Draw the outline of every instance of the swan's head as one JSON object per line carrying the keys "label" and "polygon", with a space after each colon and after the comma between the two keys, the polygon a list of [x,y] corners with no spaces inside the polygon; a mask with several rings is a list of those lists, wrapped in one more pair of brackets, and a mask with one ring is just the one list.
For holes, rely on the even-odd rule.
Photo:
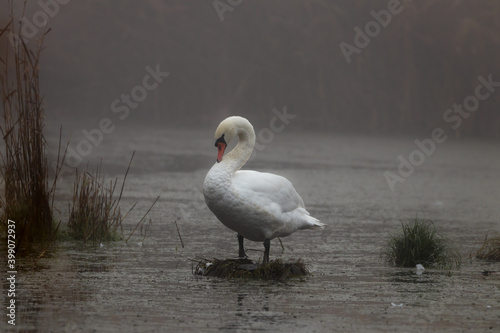
{"label": "swan's head", "polygon": [[217,162],[221,162],[225,150],[227,146],[236,136],[240,136],[244,134],[254,133],[253,127],[249,121],[245,118],[238,116],[233,116],[227,118],[220,123],[216,130],[215,135],[215,146],[218,150]]}

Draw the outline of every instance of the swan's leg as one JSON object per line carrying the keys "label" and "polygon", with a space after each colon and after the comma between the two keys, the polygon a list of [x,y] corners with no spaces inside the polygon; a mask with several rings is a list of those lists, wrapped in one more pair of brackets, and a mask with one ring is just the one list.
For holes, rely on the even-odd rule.
{"label": "swan's leg", "polygon": [[265,249],[263,263],[265,264],[269,263],[269,259],[270,245],[270,239],[266,239],[264,242],[264,245]]}
{"label": "swan's leg", "polygon": [[248,256],[246,256],[243,244],[244,237],[239,234],[238,235],[239,249],[239,258],[245,258]]}

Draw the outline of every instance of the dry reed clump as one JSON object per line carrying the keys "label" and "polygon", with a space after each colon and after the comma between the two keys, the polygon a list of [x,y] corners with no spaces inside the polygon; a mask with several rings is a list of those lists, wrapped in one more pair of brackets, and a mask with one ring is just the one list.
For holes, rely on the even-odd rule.
{"label": "dry reed clump", "polygon": [[383,255],[388,263],[396,266],[405,267],[415,267],[418,263],[428,268],[428,266],[448,269],[459,268],[461,264],[461,255],[450,240],[438,233],[432,221],[416,218],[412,223],[405,223],[401,221],[402,230],[398,234],[390,235],[383,249]]}
{"label": "dry reed clump", "polygon": [[114,197],[117,184],[117,179],[107,183],[101,173],[101,168],[100,164],[92,175],[87,169],[80,175],[77,170],[76,181],[74,185],[73,198],[68,225],[69,235],[73,238],[79,240],[97,242],[116,240],[121,236],[117,233],[119,228],[122,232],[122,222],[124,219],[121,214],[119,205],[122,195],[126,179],[134,154],[133,154],[129,164],[121,186],[121,190],[118,198]]}
{"label": "dry reed clump", "polygon": [[[87,170],[80,174],[77,172],[76,181],[74,185],[73,198],[68,225],[68,232],[70,237],[86,242],[91,241],[95,243],[106,241],[111,241],[123,238],[123,232],[122,223],[134,208],[135,203],[123,217],[120,210],[120,204],[126,180],[135,152],[134,150],[121,185],[121,189],[118,198],[114,195],[118,184],[117,178],[113,181],[106,182],[105,178],[101,173],[101,166],[99,165],[93,174]],[[125,240],[127,242],[145,219],[148,214],[159,199],[158,196]]]}
{"label": "dry reed clump", "polygon": [[227,259],[223,260],[215,259],[211,261],[206,259],[199,261],[194,271],[195,275],[219,277],[219,278],[230,279],[270,280],[283,281],[292,278],[298,278],[306,276],[310,274],[305,265],[300,259],[295,262],[288,263],[284,263],[279,259],[273,260],[264,265],[256,265],[249,259]]}
{"label": "dry reed clump", "polygon": [[[16,229],[16,252],[24,241],[31,245],[38,241],[48,240],[48,247],[55,238],[59,225],[54,223],[52,212],[57,179],[65,158],[66,151],[61,155],[61,137],[60,139],[54,179],[50,187],[48,177],[47,145],[43,135],[44,121],[44,108],[39,83],[39,64],[44,38],[48,30],[35,41],[26,41],[21,37],[15,38],[11,36],[21,36],[21,23],[17,26],[12,2],[10,2],[10,21],[0,32],[0,42],[4,42],[8,39],[11,43],[5,43],[5,56],[0,57],[0,90],[2,97],[3,117],[4,121],[0,123],[0,132],[5,143],[5,152],[0,151],[1,175],[0,183],[4,185],[5,196],[0,196],[1,227],[6,228],[8,219],[15,221]],[[121,226],[123,220],[133,208],[122,218],[119,205],[125,182],[126,174],[123,182],[119,198],[115,199],[113,195],[117,184],[116,180],[107,185],[101,176],[99,167],[94,175],[87,171],[80,175],[77,171],[77,181],[74,188],[73,206],[70,210],[70,217],[68,225],[69,233],[75,238],[87,241],[103,241],[117,238],[117,231]],[[158,197],[131,233],[127,239],[131,237],[159,198]],[[23,11],[20,16],[24,17],[25,1]]]}
{"label": "dry reed clump", "polygon": [[476,254],[476,257],[480,259],[495,262],[500,262],[500,233],[491,238],[486,237],[483,244]]}
{"label": "dry reed clump", "polygon": [[[34,47],[30,47],[21,37],[10,44],[5,48],[5,56],[0,57],[0,81],[3,111],[3,120],[0,124],[0,132],[5,143],[5,152],[0,152],[0,158],[2,165],[0,171],[4,182],[5,196],[0,196],[0,208],[3,214],[1,223],[5,226],[8,219],[14,220],[16,224],[16,250],[23,243],[31,244],[52,239],[57,229],[53,221],[52,212],[53,197],[56,181],[49,186],[48,173],[47,148],[45,139],[43,135],[44,121],[44,112],[43,99],[40,93],[39,78],[39,63],[45,33],[37,41]],[[11,3],[11,20],[4,29],[0,30],[0,37],[4,38],[12,34],[19,35],[20,26],[16,27]],[[58,160],[58,169],[60,165]]]}

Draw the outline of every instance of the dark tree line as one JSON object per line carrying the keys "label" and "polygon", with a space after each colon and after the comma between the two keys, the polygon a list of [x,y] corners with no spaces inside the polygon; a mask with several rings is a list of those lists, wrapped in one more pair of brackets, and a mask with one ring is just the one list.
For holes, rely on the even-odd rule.
{"label": "dark tree line", "polygon": [[118,6],[112,2],[70,2],[50,23],[52,30],[48,36],[42,72],[42,83],[49,111],[59,116],[73,112],[99,116],[109,114],[111,101],[141,82],[146,66],[159,65],[171,75],[134,110],[136,119],[179,125],[191,123],[212,124],[228,114],[243,114],[263,124],[269,120],[271,109],[285,106],[299,117],[296,126],[333,131],[354,131],[368,133],[415,133],[424,135],[436,127],[442,127],[459,135],[493,137],[500,137],[500,91],[494,92],[454,131],[443,119],[444,112],[474,92],[479,83],[477,77],[492,75],[494,81],[500,81],[500,2],[484,0],[400,1],[401,10],[371,38],[368,45],[352,55],[349,64],[340,46],[343,41],[355,46],[355,26],[364,31],[367,23],[375,20],[372,11],[388,10],[389,0],[304,1],[294,0],[245,1],[224,13],[224,21],[220,20],[212,1],[124,1]]}

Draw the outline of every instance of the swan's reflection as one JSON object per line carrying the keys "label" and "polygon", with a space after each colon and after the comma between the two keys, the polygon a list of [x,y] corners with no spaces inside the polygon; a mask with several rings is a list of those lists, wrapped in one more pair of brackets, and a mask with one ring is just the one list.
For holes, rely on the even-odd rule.
{"label": "swan's reflection", "polygon": [[234,313],[235,317],[231,316],[227,316],[229,322],[225,323],[221,328],[223,330],[245,330],[257,330],[262,328],[269,327],[269,323],[277,323],[282,319],[283,314],[280,315],[270,310],[273,295],[269,292],[255,287],[252,292],[236,292],[236,307]]}

